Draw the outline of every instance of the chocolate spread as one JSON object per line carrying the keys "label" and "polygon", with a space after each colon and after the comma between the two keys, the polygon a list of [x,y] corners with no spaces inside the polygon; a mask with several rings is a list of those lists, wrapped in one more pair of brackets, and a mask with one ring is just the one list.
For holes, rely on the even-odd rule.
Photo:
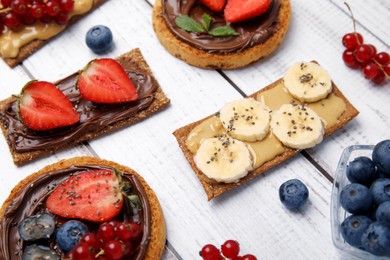
{"label": "chocolate spread", "polygon": [[133,102],[120,104],[97,104],[89,101],[83,98],[76,87],[78,73],[71,75],[56,83],[57,87],[67,96],[80,115],[80,122],[68,127],[60,128],[48,131],[35,131],[28,128],[19,120],[17,113],[17,101],[11,102],[4,110],[0,111],[0,120],[7,130],[5,136],[11,148],[16,152],[28,152],[38,150],[56,148],[65,145],[70,142],[75,141],[87,134],[92,134],[100,130],[105,127],[136,115],[140,111],[148,107],[152,102],[154,98],[154,93],[157,89],[157,83],[152,76],[145,71],[139,69],[136,64],[124,62],[123,63],[119,60],[137,89],[139,95],[139,99]]}
{"label": "chocolate spread", "polygon": [[[13,200],[8,206],[5,211],[3,218],[0,223],[0,259],[9,260],[22,260],[23,250],[25,242],[20,238],[17,225],[26,217],[40,213],[46,210],[45,202],[51,192],[56,187],[72,174],[93,169],[106,169],[113,170],[112,168],[104,166],[73,166],[69,168],[51,172],[38,176],[25,185],[15,196]],[[123,211],[116,218],[120,217],[125,218],[129,221],[135,221],[141,224],[143,231],[142,239],[135,248],[135,252],[131,258],[137,260],[144,259],[150,239],[151,219],[151,215],[150,208],[144,188],[136,176],[131,174],[125,173],[122,177],[123,182],[133,185],[132,194],[138,195],[141,201],[142,209],[138,214],[131,216]],[[63,256],[59,249],[53,241],[49,241],[49,245],[52,249],[56,249],[58,256]],[[98,227],[92,223],[87,224],[91,231],[97,231]],[[56,217],[56,222],[63,222],[66,220]]]}
{"label": "chocolate spread", "polygon": [[[237,23],[228,24],[224,19],[223,12],[215,12],[202,5],[199,0],[162,0],[162,14],[168,27],[174,35],[183,41],[199,49],[212,53],[224,54],[228,53],[239,52],[243,50],[263,43],[271,37],[277,31],[279,9],[281,4],[279,0],[273,0],[269,9],[262,15],[249,20]],[[202,24],[202,15],[205,13],[209,14],[212,18],[211,28],[221,26],[230,25],[240,35],[236,36],[220,37],[215,37],[205,33],[193,33],[185,31],[176,25],[175,18],[185,15],[190,16]]]}

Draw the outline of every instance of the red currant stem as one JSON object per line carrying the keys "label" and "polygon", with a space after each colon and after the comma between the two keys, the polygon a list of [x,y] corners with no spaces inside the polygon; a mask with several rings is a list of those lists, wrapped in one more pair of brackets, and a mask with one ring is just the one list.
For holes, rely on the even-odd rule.
{"label": "red currant stem", "polygon": [[5,13],[7,13],[13,9],[10,7],[7,8],[3,9],[0,9],[0,14]]}
{"label": "red currant stem", "polygon": [[388,75],[385,71],[382,66],[384,66],[378,62],[374,59],[372,59],[372,63],[373,62],[377,65],[380,70],[382,70],[382,71],[384,74],[386,78],[390,79],[390,75]]}
{"label": "red currant stem", "polygon": [[363,43],[359,42],[359,38],[357,37],[356,24],[356,19],[354,17],[352,10],[347,2],[344,2],[344,3],[347,7],[350,13],[353,20],[353,26],[355,35],[357,38],[357,42],[358,40],[359,45]]}
{"label": "red currant stem", "polygon": [[105,253],[103,249],[101,249],[95,256],[95,258],[97,258],[102,255],[105,255]]}

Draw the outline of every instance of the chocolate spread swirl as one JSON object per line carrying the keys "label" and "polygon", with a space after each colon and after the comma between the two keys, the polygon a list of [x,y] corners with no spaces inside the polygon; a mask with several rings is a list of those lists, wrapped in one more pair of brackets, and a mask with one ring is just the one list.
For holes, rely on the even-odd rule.
{"label": "chocolate spread swirl", "polygon": [[[113,170],[112,168],[104,166],[73,166],[69,168],[51,172],[38,176],[25,185],[14,198],[5,211],[3,218],[0,223],[0,259],[5,260],[18,260],[22,259],[23,249],[26,245],[19,235],[17,225],[26,217],[46,211],[45,202],[53,189],[73,174],[94,169],[104,169]],[[140,199],[142,207],[141,211],[134,215],[130,215],[123,210],[117,217],[121,222],[125,218],[129,221],[137,221],[143,228],[143,233],[141,241],[136,245],[134,254],[130,258],[136,260],[144,259],[150,239],[151,221],[151,215],[150,206],[144,189],[138,178],[134,175],[126,173],[122,177],[123,182],[133,185],[132,194],[138,195]],[[49,241],[49,245],[52,249],[56,249],[57,254],[63,258],[63,254],[53,241]],[[84,221],[88,226],[91,231],[97,231],[98,227],[95,223],[88,223]],[[67,221],[57,216],[56,223]]]}
{"label": "chocolate spread swirl", "polygon": [[[223,12],[215,12],[202,5],[199,0],[162,0],[162,14],[168,27],[174,35],[183,41],[199,49],[212,53],[224,54],[228,53],[239,52],[243,50],[263,43],[271,37],[275,33],[277,29],[279,9],[281,4],[279,0],[273,0],[270,7],[267,12],[260,16],[249,20],[237,23],[229,24],[224,20]],[[202,24],[202,15],[205,13],[209,14],[212,18],[211,28],[221,26],[229,25],[236,30],[239,34],[238,36],[219,37],[215,37],[205,33],[193,33],[185,31],[176,25],[175,18],[185,15],[190,16]]]}
{"label": "chocolate spread swirl", "polygon": [[56,83],[57,87],[67,96],[80,115],[80,121],[74,125],[47,131],[35,131],[28,128],[19,120],[17,113],[17,101],[11,102],[5,109],[0,111],[0,120],[7,130],[6,135],[7,141],[12,149],[17,152],[28,152],[38,150],[56,148],[65,145],[70,142],[74,141],[87,134],[91,134],[105,127],[136,115],[140,111],[147,108],[152,102],[154,98],[154,93],[157,89],[157,83],[150,74],[138,68],[136,64],[123,62],[122,65],[130,78],[136,87],[140,98],[137,101],[120,104],[96,104],[83,98],[76,87],[76,83],[78,74],[76,73]]}

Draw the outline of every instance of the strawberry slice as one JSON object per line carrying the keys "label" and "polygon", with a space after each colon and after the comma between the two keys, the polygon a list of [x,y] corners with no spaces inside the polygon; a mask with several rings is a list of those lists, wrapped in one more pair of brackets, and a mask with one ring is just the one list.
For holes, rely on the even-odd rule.
{"label": "strawberry slice", "polygon": [[217,12],[222,11],[226,3],[226,0],[201,0],[201,3],[208,7],[210,9]]}
{"label": "strawberry slice", "polygon": [[49,211],[55,214],[65,218],[80,219],[95,222],[105,222],[115,217],[121,210],[123,203],[123,197],[121,191],[120,182],[119,178],[113,170],[98,169],[96,170],[89,170],[73,175],[67,179],[52,192],[46,201],[46,205]]}
{"label": "strawberry slice", "polygon": [[268,10],[271,4],[271,0],[229,0],[224,11],[224,16],[225,20],[232,23],[247,20],[259,16],[264,13]]}
{"label": "strawberry slice", "polygon": [[19,116],[25,125],[31,129],[40,131],[41,130],[47,130],[72,125],[76,123],[80,120],[80,116],[73,107],[71,103],[63,93],[52,83],[44,81],[31,81],[24,86],[18,99],[18,104],[17,104]]}
{"label": "strawberry slice", "polygon": [[122,66],[115,60],[108,58],[92,60],[80,74],[78,79],[77,86],[82,96],[86,99],[92,102],[110,104],[128,102],[138,100],[138,93],[133,83]]}

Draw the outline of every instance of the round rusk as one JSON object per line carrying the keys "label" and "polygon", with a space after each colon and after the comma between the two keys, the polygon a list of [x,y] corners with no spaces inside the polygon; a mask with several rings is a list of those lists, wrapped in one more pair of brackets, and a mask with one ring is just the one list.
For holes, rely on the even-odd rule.
{"label": "round rusk", "polygon": [[268,134],[269,130],[270,116],[269,109],[262,103],[251,98],[242,99],[233,101],[226,104],[220,111],[219,117],[224,127],[227,131],[229,135],[239,140],[252,142],[262,140]]}
{"label": "round rusk", "polygon": [[296,63],[289,68],[284,77],[284,82],[285,86],[291,95],[302,102],[315,102],[324,98],[332,91],[332,86],[331,79],[327,71],[317,64],[310,62],[300,62]]}
{"label": "round rusk", "polygon": [[312,147],[321,142],[325,131],[324,126],[321,119],[315,111],[300,104],[284,104],[277,110],[272,113],[271,130],[278,139],[287,147],[298,149],[303,149]]}
{"label": "round rusk", "polygon": [[225,135],[219,137],[206,139],[202,142],[194,158],[194,161],[196,165],[207,177],[219,182],[229,183],[234,182],[247,175],[247,174],[252,168],[252,161],[250,152],[245,143]]}

